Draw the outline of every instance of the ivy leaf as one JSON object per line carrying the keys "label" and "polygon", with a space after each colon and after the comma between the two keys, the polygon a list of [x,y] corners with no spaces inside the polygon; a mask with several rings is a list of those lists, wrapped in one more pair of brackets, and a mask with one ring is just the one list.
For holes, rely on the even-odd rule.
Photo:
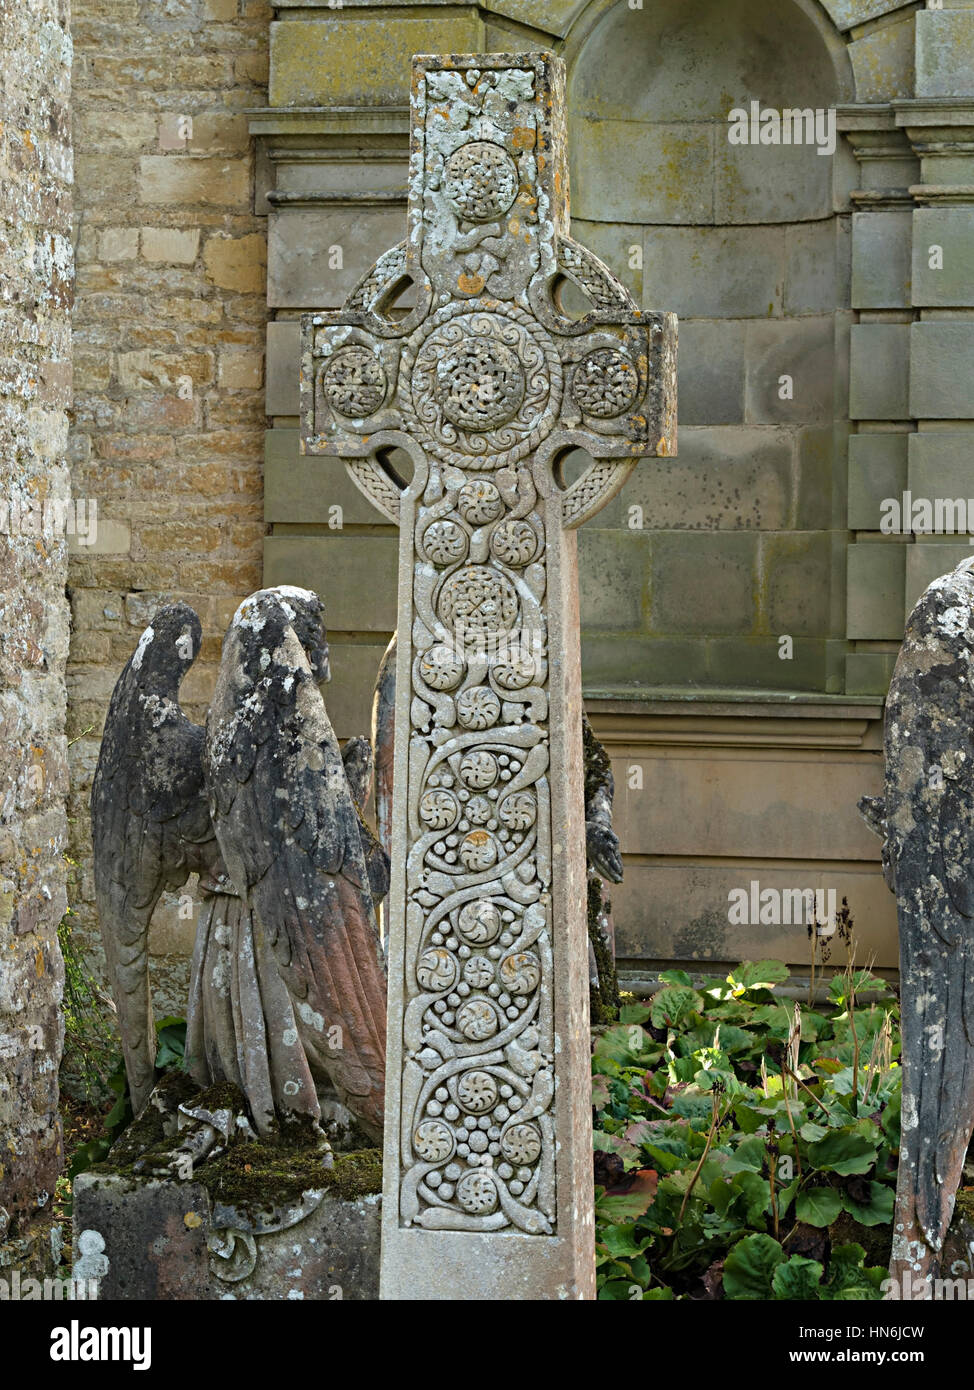
{"label": "ivy leaf", "polygon": [[799,1193],[796,1202],[796,1219],[809,1225],[821,1228],[830,1226],[838,1217],[842,1209],[842,1197],[836,1190],[829,1187],[809,1188]]}
{"label": "ivy leaf", "polygon": [[592,1079],[592,1107],[599,1110],[609,1105],[610,1101],[610,1096],[608,1079],[600,1073],[594,1073]]}
{"label": "ivy leaf", "polygon": [[756,1234],[744,1238],[736,1244],[727,1256],[724,1267],[723,1285],[726,1298],[734,1300],[768,1300],[771,1296],[772,1278],[777,1267],[783,1263],[783,1252],[780,1243],[768,1235]]}
{"label": "ivy leaf", "polygon": [[845,1129],[833,1130],[824,1138],[809,1145],[808,1154],[811,1165],[820,1170],[831,1171],[844,1176],[867,1173],[875,1164],[877,1159],[877,1150],[867,1137]]}
{"label": "ivy leaf", "polygon": [[800,1256],[792,1256],[787,1262],[778,1266],[772,1280],[772,1289],[776,1300],[804,1301],[817,1300],[820,1296],[820,1288],[824,1270],[822,1265],[816,1261]]}
{"label": "ivy leaf", "polygon": [[873,1180],[869,1185],[869,1199],[865,1203],[854,1200],[848,1192],[843,1193],[842,1201],[845,1208],[861,1225],[870,1226],[892,1223],[895,1206],[895,1194],[893,1188]]}

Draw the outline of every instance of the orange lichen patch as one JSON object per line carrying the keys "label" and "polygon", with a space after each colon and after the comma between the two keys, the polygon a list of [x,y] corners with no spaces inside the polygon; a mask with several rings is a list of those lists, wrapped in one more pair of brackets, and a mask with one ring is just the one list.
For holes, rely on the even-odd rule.
{"label": "orange lichen patch", "polygon": [[45,970],[45,963],[42,949],[38,948],[35,955],[35,974],[37,978],[43,977]]}
{"label": "orange lichen patch", "polygon": [[189,1229],[196,1229],[202,1225],[202,1218],[196,1211],[190,1211],[184,1215],[184,1224]]}
{"label": "orange lichen patch", "polygon": [[533,128],[517,126],[513,128],[511,139],[513,148],[524,150],[533,149],[537,141],[537,133]]}
{"label": "orange lichen patch", "polygon": [[508,225],[508,229],[511,235],[516,236],[520,233],[520,224],[517,218],[512,218]]}
{"label": "orange lichen patch", "polygon": [[475,295],[481,293],[485,286],[486,282],[483,276],[477,275],[473,275],[461,274],[458,278],[457,284],[460,292],[466,295]]}

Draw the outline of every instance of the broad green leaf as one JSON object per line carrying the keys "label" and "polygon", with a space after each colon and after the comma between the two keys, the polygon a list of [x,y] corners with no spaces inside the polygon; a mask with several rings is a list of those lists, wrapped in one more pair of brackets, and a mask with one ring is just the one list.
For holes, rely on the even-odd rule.
{"label": "broad green leaf", "polygon": [[816,1169],[835,1172],[841,1175],[864,1174],[874,1166],[877,1158],[876,1148],[866,1136],[844,1129],[829,1132],[824,1138],[809,1145],[808,1154],[809,1160]]}
{"label": "broad green leaf", "polygon": [[854,1200],[848,1192],[843,1193],[843,1206],[861,1225],[870,1226],[892,1223],[895,1205],[895,1194],[893,1188],[885,1184],[874,1181],[869,1184],[870,1199],[865,1203]]}
{"label": "broad green leaf", "polygon": [[775,960],[762,960],[757,962],[744,962],[731,973],[727,980],[749,991],[770,988],[789,979],[790,974],[789,968],[783,962]]}
{"label": "broad green leaf", "polygon": [[622,1025],[644,1024],[650,1019],[650,1010],[647,1005],[639,1004],[626,1004],[620,1009],[619,1020]]}
{"label": "broad green leaf", "polygon": [[820,1286],[824,1271],[822,1265],[816,1261],[799,1256],[792,1256],[787,1262],[778,1266],[772,1280],[772,1287],[775,1298],[779,1300],[804,1301],[817,1300],[820,1296]]}
{"label": "broad green leaf", "polygon": [[797,1220],[816,1227],[825,1228],[832,1224],[838,1217],[842,1209],[842,1197],[836,1190],[828,1187],[817,1187],[803,1190],[796,1198],[795,1211]]}
{"label": "broad green leaf", "polygon": [[661,972],[659,978],[665,985],[669,985],[681,987],[692,988],[692,978],[688,972],[680,970],[670,970],[672,971]]}
{"label": "broad green leaf", "polygon": [[771,1296],[772,1279],[775,1271],[783,1261],[782,1245],[771,1237],[763,1234],[756,1234],[746,1237],[737,1243],[727,1256],[724,1267],[723,1282],[725,1297],[734,1300],[768,1300]]}
{"label": "broad green leaf", "polygon": [[668,986],[654,996],[650,1004],[652,1025],[658,1028],[680,1026],[693,1012],[702,1012],[704,1008],[703,997],[691,988],[682,986]]}
{"label": "broad green leaf", "polygon": [[600,1222],[617,1223],[634,1221],[643,1215],[653,1203],[654,1197],[652,1192],[643,1191],[609,1196],[604,1194],[596,1197],[596,1219]]}

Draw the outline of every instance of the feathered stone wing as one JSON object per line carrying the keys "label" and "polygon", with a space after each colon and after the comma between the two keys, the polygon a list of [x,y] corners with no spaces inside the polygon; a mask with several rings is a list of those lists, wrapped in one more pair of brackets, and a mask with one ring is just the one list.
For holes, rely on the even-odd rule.
{"label": "feathered stone wing", "polygon": [[181,887],[192,872],[207,868],[217,852],[204,785],[201,759],[204,730],[187,719],[177,702],[180,683],[199,651],[202,629],[196,613],[184,603],[162,608],[144,631],[112,694],[92,790],[91,803],[96,903],[116,1005],[132,1102],[137,1115],[144,1107],[154,1083],[156,1042],[149,987],[147,949],[150,918],[163,889]]}
{"label": "feathered stone wing", "polygon": [[225,639],[221,668],[207,723],[204,759],[216,832],[230,877],[254,909],[257,929],[265,932],[297,1015],[317,1044],[317,1057],[344,1102],[373,1137],[381,1138],[384,1083],[385,981],[357,814],[349,791],[341,753],[316,684],[328,667],[319,599],[307,591],[286,588],[260,591],[242,604]]}
{"label": "feathered stone wing", "polygon": [[974,813],[974,574],[962,568],[932,583],[912,613],[887,702],[885,823],[890,874],[898,898],[903,1004],[904,1088],[897,1221],[903,1247],[919,1232],[929,1248],[938,1252],[949,1222],[974,1117]]}

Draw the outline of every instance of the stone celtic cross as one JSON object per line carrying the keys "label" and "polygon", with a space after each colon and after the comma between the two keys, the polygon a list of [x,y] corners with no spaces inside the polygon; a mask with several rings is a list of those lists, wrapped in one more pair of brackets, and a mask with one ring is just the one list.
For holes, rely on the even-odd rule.
{"label": "stone celtic cross", "polygon": [[[383,1298],[591,1298],[594,1286],[590,1071],[579,637],[575,529],[615,496],[641,456],[675,453],[676,319],[639,310],[617,277],[569,236],[563,69],[549,53],[415,58],[407,240],[382,256],[340,311],[305,317],[302,369],[303,451],[340,456],[363,493],[401,528],[395,753],[382,1271]],[[560,459],[580,446],[594,461],[570,487],[562,485]],[[584,292],[592,311],[573,319],[558,296],[566,280]],[[405,484],[386,459],[398,447],[412,459],[413,477]],[[397,311],[396,301],[411,284],[415,307]]]}

